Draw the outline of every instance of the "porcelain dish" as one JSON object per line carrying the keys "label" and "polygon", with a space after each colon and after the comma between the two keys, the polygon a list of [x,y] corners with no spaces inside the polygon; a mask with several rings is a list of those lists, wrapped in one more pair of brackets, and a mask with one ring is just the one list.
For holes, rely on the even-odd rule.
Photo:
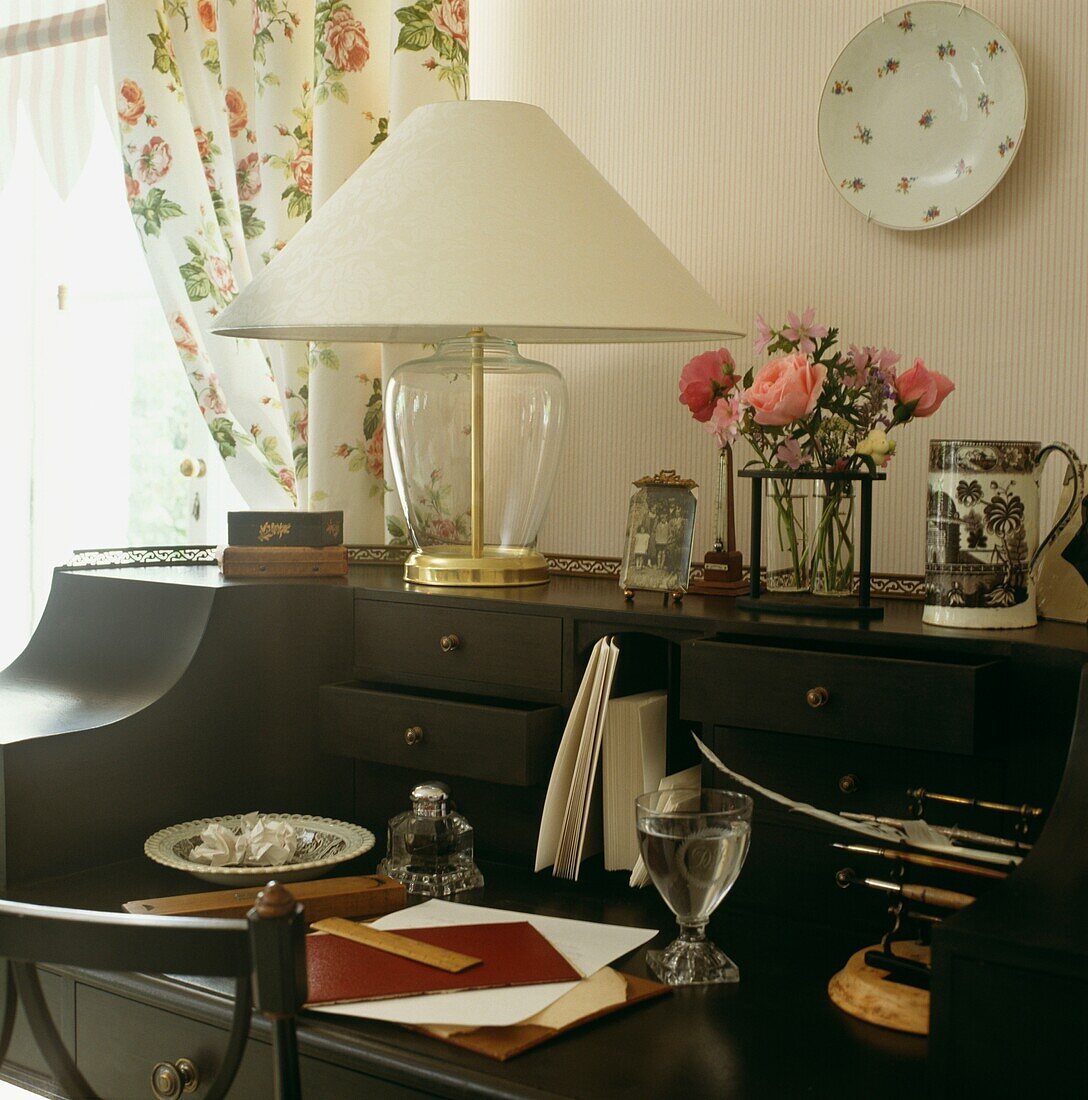
{"label": "porcelain dish", "polygon": [[819,145],[824,168],[838,193],[867,219],[889,228],[912,230],[931,228],[953,221],[983,200],[1007,172],[1022,142],[1027,110],[1026,80],[1018,54],[1003,32],[983,16],[964,5],[937,0],[898,7],[868,25],[844,48],[832,68],[823,89],[818,118]]}
{"label": "porcelain dish", "polygon": [[214,867],[190,858],[191,851],[200,845],[202,832],[209,824],[219,823],[233,830],[238,828],[243,815],[231,815],[190,821],[161,829],[146,840],[144,850],[148,857],[161,865],[186,872],[204,881],[228,885],[259,885],[274,879],[283,883],[320,876],[338,864],[362,855],[375,845],[375,837],[369,830],[354,824],[326,818],[294,814],[277,814],[273,815],[291,823],[301,837],[294,859],[285,864]]}

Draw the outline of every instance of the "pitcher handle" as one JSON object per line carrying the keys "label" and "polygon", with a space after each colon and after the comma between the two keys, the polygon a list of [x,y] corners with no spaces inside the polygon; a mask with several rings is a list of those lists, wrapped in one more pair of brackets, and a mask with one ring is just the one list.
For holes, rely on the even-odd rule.
{"label": "pitcher handle", "polygon": [[1040,543],[1030,561],[1030,571],[1033,575],[1038,562],[1045,551],[1061,533],[1079,509],[1084,495],[1084,482],[1081,464],[1078,456],[1069,445],[1059,441],[1055,441],[1042,448],[1036,456],[1035,465],[1040,474],[1046,459],[1051,453],[1060,452],[1069,464],[1073,479],[1073,492],[1069,505],[1047,535]]}

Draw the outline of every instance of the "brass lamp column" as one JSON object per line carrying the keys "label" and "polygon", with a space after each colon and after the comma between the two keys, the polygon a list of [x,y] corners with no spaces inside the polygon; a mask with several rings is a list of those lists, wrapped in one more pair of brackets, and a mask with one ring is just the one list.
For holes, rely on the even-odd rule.
{"label": "brass lamp column", "polygon": [[[384,390],[385,452],[414,549],[405,566],[405,580],[434,585],[522,585],[546,582],[548,568],[535,546],[559,463],[566,415],[566,386],[554,367],[523,357],[514,343],[714,342],[743,333],[543,110],[525,103],[474,100],[427,105],[412,112],[216,318],[217,334],[265,339],[436,345],[434,354],[397,366]],[[310,445],[328,444],[321,408],[339,379],[324,373],[310,392]],[[344,508],[350,532],[354,504],[366,509],[368,485],[352,498],[326,502]]]}
{"label": "brass lamp column", "polygon": [[471,503],[472,525],[472,557],[478,560],[483,557],[484,507],[483,487],[484,475],[483,463],[484,419],[484,380],[483,371],[484,357],[483,344],[484,334],[482,329],[475,329],[470,333],[472,340],[471,397],[472,414],[471,419]]}

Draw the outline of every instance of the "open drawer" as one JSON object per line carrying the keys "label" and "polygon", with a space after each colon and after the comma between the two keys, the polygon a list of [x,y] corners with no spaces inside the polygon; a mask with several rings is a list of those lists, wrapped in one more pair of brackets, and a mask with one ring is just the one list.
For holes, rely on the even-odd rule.
{"label": "open drawer", "polygon": [[368,684],[350,683],[324,686],[319,690],[321,742],[325,751],[375,763],[512,785],[529,786],[547,781],[563,726],[564,714],[560,707],[526,703],[502,702],[422,691],[402,692]]}

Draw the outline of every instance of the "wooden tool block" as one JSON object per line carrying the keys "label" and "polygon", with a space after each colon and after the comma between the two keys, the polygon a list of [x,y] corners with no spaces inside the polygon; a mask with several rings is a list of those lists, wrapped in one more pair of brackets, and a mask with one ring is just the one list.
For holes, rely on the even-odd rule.
{"label": "wooden tool block", "polygon": [[[864,1021],[895,1030],[921,1035],[929,1034],[930,991],[891,980],[887,971],[869,966],[865,961],[866,951],[879,950],[879,944],[857,951],[842,969],[832,977],[828,985],[829,998],[842,1010]],[[896,942],[893,947],[895,955],[926,964],[930,963],[930,947],[906,942]]]}
{"label": "wooden tool block", "polygon": [[[331,917],[367,917],[381,915],[402,909],[406,906],[406,892],[403,884],[383,875],[365,875],[289,883],[287,888],[295,898],[303,904],[307,922],[311,923]],[[255,902],[257,895],[263,887],[255,886],[125,902],[124,910],[140,914],[222,917],[244,917]]]}

